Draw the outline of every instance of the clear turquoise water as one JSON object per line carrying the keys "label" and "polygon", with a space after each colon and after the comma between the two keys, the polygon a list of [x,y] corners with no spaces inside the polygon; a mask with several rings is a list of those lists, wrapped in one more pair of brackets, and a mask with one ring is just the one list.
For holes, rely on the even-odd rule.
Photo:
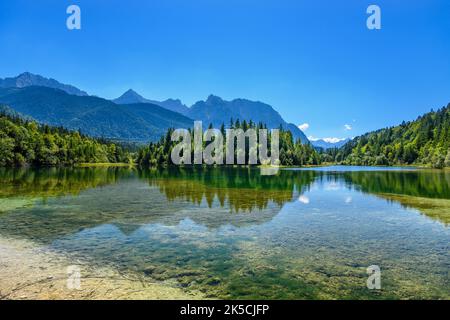
{"label": "clear turquoise water", "polygon": [[[198,290],[212,298],[337,299],[363,298],[373,299],[424,298],[450,298],[450,266],[448,213],[450,209],[450,172],[394,169],[340,168],[311,170],[280,170],[276,176],[262,176],[258,168],[213,168],[150,170],[119,168],[45,169],[0,170],[0,236],[25,239],[93,265],[109,265],[124,272],[167,282],[187,290]],[[382,290],[368,290],[366,267],[379,264],[382,274]],[[419,207],[411,199],[425,199]],[[402,203],[389,195],[403,197]]]}

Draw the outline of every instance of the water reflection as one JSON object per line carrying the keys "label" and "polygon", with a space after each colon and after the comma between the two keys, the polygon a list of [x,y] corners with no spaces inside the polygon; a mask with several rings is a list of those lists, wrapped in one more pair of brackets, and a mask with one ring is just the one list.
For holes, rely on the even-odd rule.
{"label": "water reflection", "polygon": [[270,176],[261,175],[259,169],[249,168],[191,168],[187,169],[179,168],[172,168],[161,171],[140,171],[140,177],[148,180],[151,186],[157,186],[166,196],[169,201],[181,199],[200,205],[205,200],[209,207],[213,206],[214,199],[219,201],[221,207],[227,207],[234,213],[251,212],[255,210],[262,210],[268,207],[269,203],[275,203],[281,208],[285,203],[289,202],[309,188],[314,181],[316,174],[312,172],[305,172],[299,175],[293,172],[284,172],[278,175]]}
{"label": "water reflection", "polygon": [[107,168],[15,168],[0,168],[0,198],[15,197],[41,197],[43,198],[56,196],[75,195],[86,189],[99,187],[116,183],[120,179],[130,176],[131,170],[128,168],[111,167]]}
{"label": "water reflection", "polygon": [[25,237],[44,243],[50,243],[58,238],[103,224],[114,224],[125,234],[130,234],[144,224],[159,223],[166,225],[177,225],[188,216],[192,221],[210,228],[217,228],[223,225],[241,226],[264,223],[271,220],[280,211],[284,204],[293,200],[314,181],[314,173],[309,173],[293,179],[282,176],[271,177],[261,176],[256,169],[189,169],[137,170],[125,168],[102,168],[56,169],[35,170],[4,170],[0,172],[2,208],[10,214],[4,214],[0,220],[0,232],[4,234]]}
{"label": "water reflection", "polygon": [[[400,203],[406,207],[417,209],[435,219],[449,224],[450,173],[441,171],[353,171],[346,172],[314,170],[282,170],[275,176],[261,175],[258,168],[170,168],[159,170],[139,170],[131,168],[108,168],[95,168],[0,169],[0,212],[15,213],[3,216],[0,222],[12,219],[25,228],[47,230],[56,237],[67,233],[105,223],[115,223],[123,228],[126,224],[131,231],[141,224],[154,223],[176,224],[186,216],[201,224],[212,227],[230,224],[240,226],[268,221],[279,212],[286,203],[297,201],[307,204],[311,201],[303,194],[314,185],[324,185],[326,189],[331,191],[339,185],[345,185],[348,189],[375,195]],[[346,197],[345,202],[350,203],[352,197]],[[37,230],[26,232],[22,234],[34,234]]]}
{"label": "water reflection", "polygon": [[346,182],[348,188],[352,188],[365,193],[374,194],[378,196],[394,203],[399,203],[405,208],[409,208],[416,209],[428,217],[444,223],[446,225],[450,224],[450,172],[446,171],[430,170],[403,171],[365,172],[346,172],[338,176]]}
{"label": "water reflection", "polygon": [[[385,285],[389,290],[383,291],[379,297],[418,297],[445,298],[448,281],[448,254],[449,228],[400,205],[416,207],[434,219],[442,221],[443,212],[449,212],[448,173],[431,171],[415,172],[335,172],[282,170],[275,176],[262,176],[257,168],[174,168],[159,170],[141,170],[126,168],[99,168],[61,169],[0,170],[0,236],[27,238],[51,248],[100,265],[112,265],[124,271],[136,272],[160,281],[174,281],[183,288],[199,290],[212,297],[233,298],[373,298],[373,294],[365,289],[366,266],[376,263],[386,266]],[[433,212],[423,207],[431,205],[433,201]],[[410,198],[421,199],[419,204]],[[389,203],[379,197],[394,201]]]}
{"label": "water reflection", "polygon": [[368,193],[374,193],[378,194],[383,193],[399,194],[404,195],[419,197],[443,199],[450,199],[450,172],[437,170],[417,170],[413,171],[379,171],[369,172],[361,171],[340,173],[337,178],[343,178],[347,183],[349,187],[353,186],[358,190]]}

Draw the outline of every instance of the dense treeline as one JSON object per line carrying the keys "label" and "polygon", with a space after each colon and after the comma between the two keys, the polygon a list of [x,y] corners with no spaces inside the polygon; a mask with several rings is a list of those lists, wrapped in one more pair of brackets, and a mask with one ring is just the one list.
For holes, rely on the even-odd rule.
{"label": "dense treeline", "polygon": [[[299,166],[306,165],[315,165],[320,164],[320,156],[316,150],[309,144],[302,144],[300,140],[294,141],[291,131],[280,129],[279,140],[279,159],[281,165],[295,165]],[[138,152],[137,163],[144,167],[167,166],[172,164],[171,157],[171,152],[173,148],[178,142],[171,142],[171,136],[173,129],[171,129],[156,143],[150,143],[147,147],[143,148]],[[231,120],[228,128],[237,129],[242,129],[245,131],[250,128],[256,129],[258,137],[260,129],[268,129],[262,123],[256,124],[251,121],[250,122],[237,120],[235,121]],[[220,130],[224,138],[224,147],[223,154],[225,155],[226,136],[225,131],[225,125],[221,124]],[[248,163],[248,157],[249,153],[248,146],[246,142],[246,163]],[[189,129],[191,136],[191,141],[194,141],[193,136],[193,130]],[[268,148],[270,151],[270,131],[269,129]],[[191,151],[191,157],[194,151],[192,142]],[[209,128],[213,127],[210,124]]]}
{"label": "dense treeline", "polygon": [[51,127],[47,125],[39,125],[38,123],[4,112],[0,114],[0,166],[9,166],[36,165],[40,166],[71,165],[78,163],[106,163],[129,162],[130,158],[129,153],[123,150],[120,146],[97,139],[90,138],[79,133],[62,128]]}
{"label": "dense treeline", "polygon": [[363,135],[354,139],[338,150],[328,150],[326,154],[322,155],[323,159],[333,160],[339,163],[351,165],[402,165],[406,164],[427,165],[437,168],[450,167],[450,105],[437,111],[432,111],[411,122],[404,122],[399,126],[383,129]]}

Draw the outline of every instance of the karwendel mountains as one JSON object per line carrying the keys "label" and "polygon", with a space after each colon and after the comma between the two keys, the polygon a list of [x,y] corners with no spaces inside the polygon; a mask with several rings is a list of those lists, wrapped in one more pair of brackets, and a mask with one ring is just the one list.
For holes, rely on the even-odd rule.
{"label": "karwendel mountains", "polygon": [[347,143],[351,141],[353,139],[348,138],[346,139],[344,139],[336,141],[329,141],[326,139],[310,140],[312,145],[317,148],[320,148],[325,150],[329,149],[338,148],[338,149],[345,145]]}
{"label": "karwendel mountains", "polygon": [[0,79],[0,105],[4,105],[20,115],[34,119],[39,122],[55,126],[60,126],[93,136],[119,140],[140,142],[144,143],[158,140],[170,128],[189,128],[193,126],[194,120],[202,120],[205,127],[211,123],[217,128],[223,123],[228,126],[230,119],[244,121],[263,122],[269,129],[282,127],[291,131],[295,139],[300,139],[304,142],[309,142],[301,130],[294,125],[286,122],[270,105],[243,99],[237,99],[230,101],[226,101],[216,96],[211,95],[204,101],[199,101],[189,108],[177,99],[170,99],[163,101],[158,101],[147,99],[130,89],[117,99],[109,100],[89,95],[85,92],[71,85],[61,83],[56,80],[26,72],[16,77]]}
{"label": "karwendel mountains", "polygon": [[189,108],[182,104],[180,100],[169,99],[161,102],[147,99],[130,89],[121,96],[113,101],[119,104],[148,103],[152,103],[173,111],[178,112],[192,119],[201,120],[205,126],[211,124],[218,129],[222,124],[229,125],[231,119],[243,121],[243,120],[266,124],[268,128],[275,129],[281,126],[285,129],[290,130],[293,135],[294,139],[300,139],[303,143],[307,143],[308,139],[300,129],[293,124],[287,123],[273,107],[265,103],[252,101],[244,99],[235,99],[231,101],[227,101],[217,96],[211,95],[204,101],[199,101]]}
{"label": "karwendel mountains", "polygon": [[71,85],[63,84],[56,80],[47,78],[27,72],[26,72],[14,77],[0,79],[0,88],[22,88],[32,86],[39,86],[57,89],[64,91],[69,94],[73,95],[82,96],[87,96],[87,93]]}
{"label": "karwendel mountains", "polygon": [[132,89],[130,89],[123,94],[123,95],[118,98],[113,100],[114,103],[119,104],[129,104],[144,103],[148,103],[158,105],[169,110],[180,113],[184,115],[188,112],[189,108],[185,105],[178,99],[169,99],[162,101],[149,100],[143,97]]}
{"label": "karwendel mountains", "polygon": [[83,133],[95,137],[102,137],[115,140],[142,142],[155,141],[165,134],[168,128],[187,128],[193,126],[193,121],[187,117],[154,104],[120,105],[106,99],[92,96],[72,86],[62,84],[55,80],[28,73],[24,73],[15,78],[0,79],[0,105],[5,105],[11,110],[21,115],[52,126],[59,126],[74,130],[79,130]]}

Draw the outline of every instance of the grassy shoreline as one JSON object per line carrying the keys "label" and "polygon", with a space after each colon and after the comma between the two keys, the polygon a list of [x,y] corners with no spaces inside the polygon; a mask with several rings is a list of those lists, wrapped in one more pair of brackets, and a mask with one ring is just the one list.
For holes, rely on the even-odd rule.
{"label": "grassy shoreline", "polygon": [[129,163],[82,163],[78,164],[75,164],[74,167],[82,167],[80,168],[87,167],[135,167],[136,165],[137,164]]}
{"label": "grassy shoreline", "polygon": [[[208,165],[204,164],[200,165],[172,165],[168,167],[187,167],[185,168],[194,167],[238,167],[240,168],[245,167],[252,168],[250,167],[261,168],[275,168],[279,169],[288,168],[319,168],[335,166],[350,167],[367,167],[380,168],[401,167],[406,168],[426,170],[441,171],[450,172],[450,167],[446,167],[441,169],[425,165],[401,165],[401,164],[389,166],[390,165],[363,165],[359,166],[353,165],[349,165],[337,163],[325,163],[317,165],[305,165],[301,166],[293,165],[292,166],[286,165],[280,165],[276,166],[270,165],[236,165],[238,164],[230,165]],[[62,167],[87,168],[94,167],[121,167],[140,168],[141,166],[136,163],[78,163],[71,166],[59,166]],[[34,166],[25,165],[27,166],[13,167],[0,167],[1,168],[34,168]],[[56,166],[39,166],[35,168],[51,168]],[[163,168],[168,166],[158,166],[156,167],[150,167],[150,169],[157,168]]]}

